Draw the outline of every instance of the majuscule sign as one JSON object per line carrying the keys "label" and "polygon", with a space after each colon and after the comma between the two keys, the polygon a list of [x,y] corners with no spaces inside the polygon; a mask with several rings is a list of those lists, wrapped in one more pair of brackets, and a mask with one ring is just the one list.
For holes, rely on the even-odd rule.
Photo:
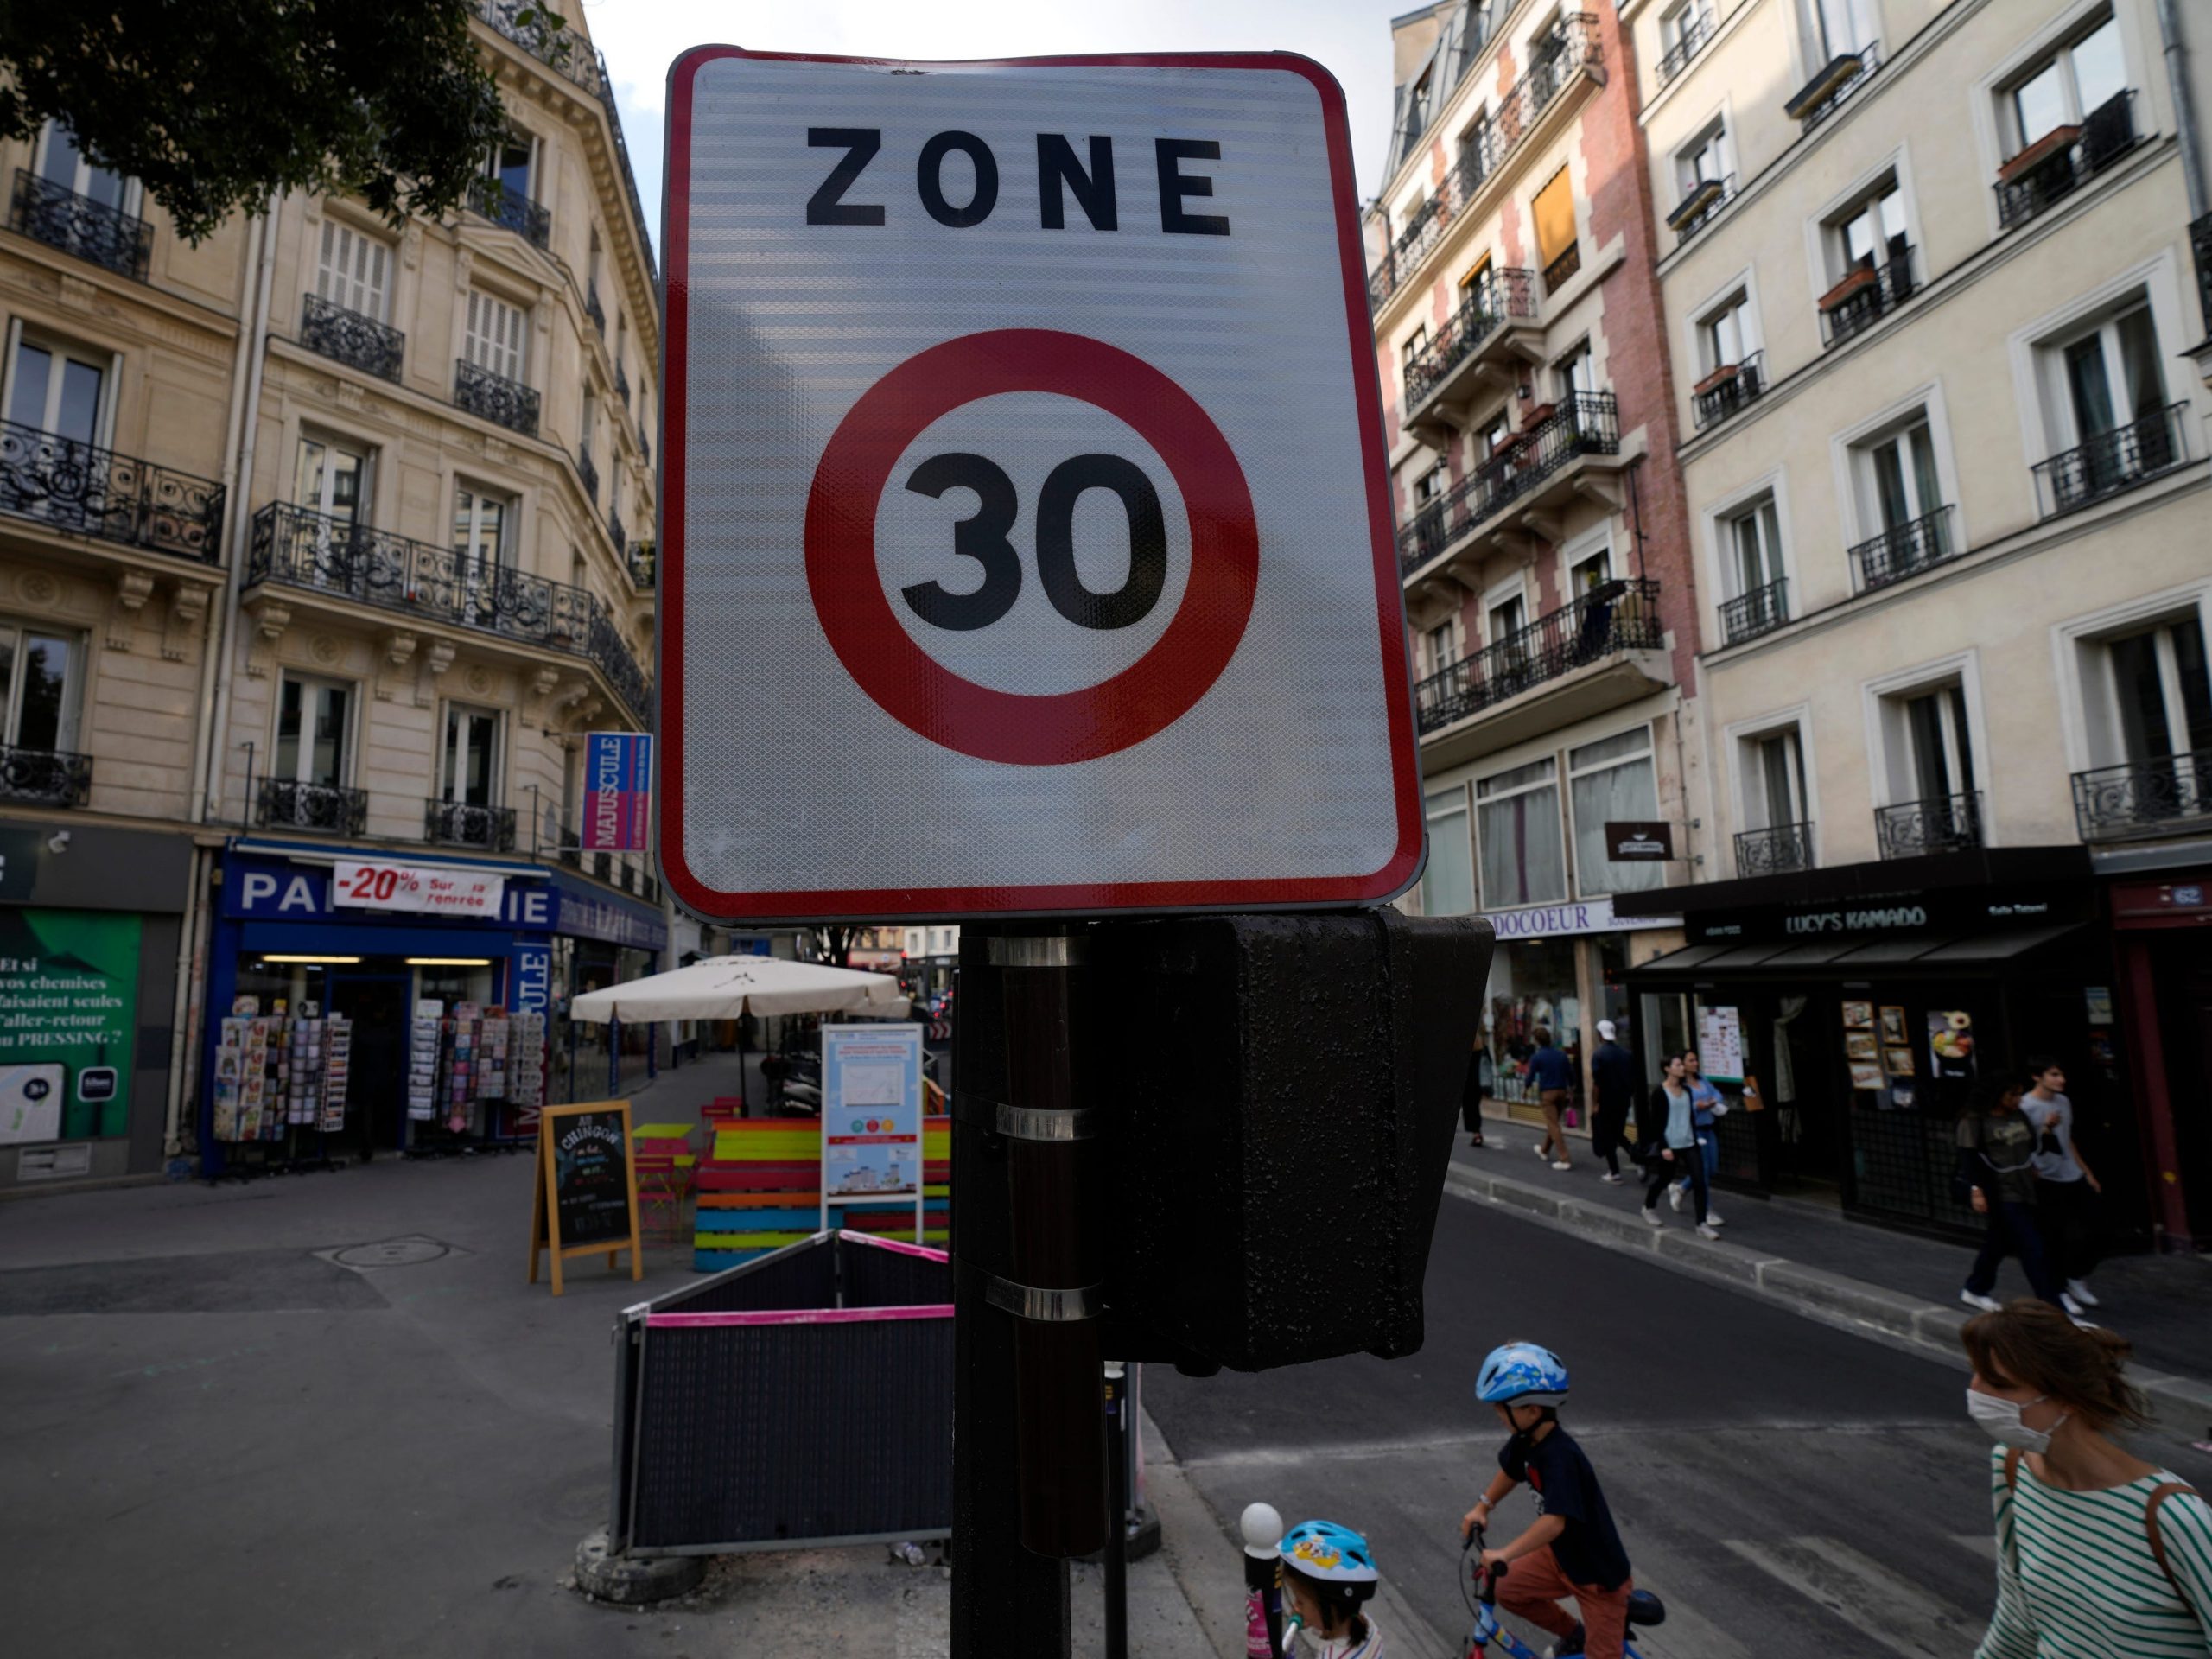
{"label": "majuscule sign", "polygon": [[541,1250],[550,1254],[552,1293],[563,1294],[563,1261],[569,1256],[605,1252],[611,1269],[620,1251],[629,1250],[633,1281],[642,1277],[635,1176],[630,1153],[630,1108],[627,1101],[603,1101],[543,1107],[538,1131],[538,1179],[535,1184],[529,1282],[537,1282]]}

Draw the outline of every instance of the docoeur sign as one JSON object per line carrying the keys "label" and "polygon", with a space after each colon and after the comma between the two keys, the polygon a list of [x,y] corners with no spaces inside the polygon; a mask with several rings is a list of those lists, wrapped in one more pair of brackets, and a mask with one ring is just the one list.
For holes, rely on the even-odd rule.
{"label": "docoeur sign", "polygon": [[899,918],[1351,903],[1391,897],[1418,872],[1421,816],[1379,411],[1341,91],[1308,60],[1270,54],[926,64],[795,58],[713,48],[688,53],[671,72],[661,658],[662,867],[689,906],[728,919]]}

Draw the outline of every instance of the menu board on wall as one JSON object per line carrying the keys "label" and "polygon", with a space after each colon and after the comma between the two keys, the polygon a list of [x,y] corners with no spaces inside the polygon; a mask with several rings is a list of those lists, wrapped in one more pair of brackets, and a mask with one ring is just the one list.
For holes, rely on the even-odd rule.
{"label": "menu board on wall", "polygon": [[1744,1079],[1745,1064],[1742,1020],[1737,1007],[1700,1007],[1698,1014],[1698,1052],[1701,1072],[1707,1080],[1715,1083],[1740,1084]]}

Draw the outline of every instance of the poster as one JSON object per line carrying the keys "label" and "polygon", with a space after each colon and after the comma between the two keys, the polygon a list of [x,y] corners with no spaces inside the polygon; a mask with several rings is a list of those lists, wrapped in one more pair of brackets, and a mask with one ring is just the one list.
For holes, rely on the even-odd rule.
{"label": "poster", "polygon": [[1848,1058],[1854,1061],[1872,1061],[1878,1058],[1878,1046],[1874,1034],[1870,1031],[1850,1031],[1846,1033],[1846,1052]]}
{"label": "poster", "polygon": [[1891,1047],[1884,1051],[1885,1068],[1892,1077],[1910,1077],[1916,1075],[1914,1052],[1910,1047]]}
{"label": "poster", "polygon": [[1862,1001],[1845,1001],[1842,1004],[1842,1022],[1847,1028],[1858,1029],[1870,1029],[1873,1023],[1873,1004]]}
{"label": "poster", "polygon": [[142,919],[136,914],[27,908],[0,911],[0,1143],[119,1136],[127,1130]]}
{"label": "poster", "polygon": [[1973,1019],[1967,1011],[1930,1011],[1927,1017],[1931,1058],[1930,1076],[1939,1079],[1966,1080],[1974,1076]]}
{"label": "poster", "polygon": [[1883,1077],[1878,1065],[1862,1061],[1854,1061],[1850,1063],[1850,1069],[1853,1090],[1859,1091],[1878,1091],[1883,1087]]}
{"label": "poster", "polygon": [[920,1193],[922,1158],[922,1028],[918,1025],[867,1024],[823,1027],[823,1190],[824,1205],[832,1198]]}
{"label": "poster", "polygon": [[637,850],[646,845],[652,777],[652,736],[644,734],[594,732],[588,734],[583,817],[580,840],[584,850]]}
{"label": "poster", "polygon": [[1743,1079],[1745,1061],[1740,1011],[1734,1007],[1700,1007],[1698,1014],[1698,1052],[1703,1077],[1713,1083],[1739,1084]]}
{"label": "poster", "polygon": [[1888,1046],[1910,1046],[1910,1039],[1905,1009],[1900,1006],[1885,1006],[1881,1010],[1881,1031],[1884,1043]]}

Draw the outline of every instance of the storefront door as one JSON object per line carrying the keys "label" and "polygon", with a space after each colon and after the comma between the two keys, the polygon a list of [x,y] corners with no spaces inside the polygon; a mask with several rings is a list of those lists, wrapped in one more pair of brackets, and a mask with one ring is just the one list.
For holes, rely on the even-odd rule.
{"label": "storefront door", "polygon": [[405,974],[332,974],[329,983],[330,1010],[353,1020],[353,1073],[349,1092],[348,1136],[365,1160],[379,1148],[395,1150],[402,1145],[404,1125],[406,1046],[409,1026],[411,976]]}

